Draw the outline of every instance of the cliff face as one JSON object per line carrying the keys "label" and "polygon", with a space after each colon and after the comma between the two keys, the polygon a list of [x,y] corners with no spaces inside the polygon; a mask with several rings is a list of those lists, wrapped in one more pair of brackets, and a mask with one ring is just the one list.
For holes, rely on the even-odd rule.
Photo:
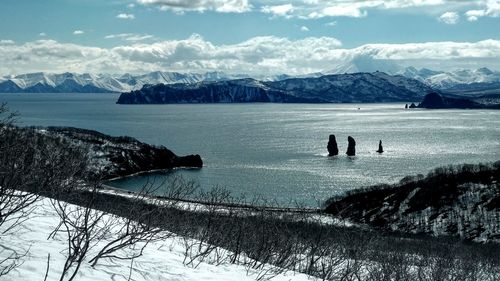
{"label": "cliff face", "polygon": [[289,103],[297,102],[306,103],[333,103],[356,102],[386,102],[419,100],[432,89],[420,82],[400,76],[392,76],[382,73],[357,73],[355,74],[329,75],[311,78],[296,78],[279,81],[260,81],[252,79],[243,79],[214,82],[203,82],[191,84],[182,84],[145,86],[140,90],[122,94],[116,102],[120,104],[153,103],[159,104],[166,103],[216,103],[247,102],[266,102]]}
{"label": "cliff face", "polygon": [[393,185],[377,186],[359,191],[355,191],[341,198],[333,198],[329,200],[326,212],[342,218],[346,218],[355,222],[364,223],[383,230],[436,235],[448,235],[460,237],[461,239],[479,242],[492,241],[500,242],[500,161],[490,165],[467,165],[437,169],[426,177],[406,178],[402,180],[400,184]]}
{"label": "cliff face", "polygon": [[444,97],[436,93],[430,93],[425,96],[423,100],[418,107],[432,109],[440,109],[453,108],[464,109],[471,108],[469,109],[479,108],[483,108],[484,106],[480,104],[468,99],[454,98]]}
{"label": "cliff face", "polygon": [[436,109],[500,109],[500,102],[498,101],[498,97],[495,101],[494,97],[488,99],[488,96],[479,96],[475,98],[465,99],[467,98],[454,98],[440,95],[436,93],[428,93],[424,98],[418,106],[419,108]]}
{"label": "cliff face", "polygon": [[55,137],[60,137],[82,148],[84,152],[88,153],[89,161],[89,172],[107,179],[158,169],[170,169],[178,167],[185,167],[200,168],[204,165],[199,155],[192,155],[181,157],[176,155],[168,149],[162,146],[155,146],[143,143],[131,137],[114,137],[90,130],[67,127],[49,127],[47,128],[38,129],[39,132]]}
{"label": "cliff face", "polygon": [[117,103],[122,104],[139,104],[143,103],[148,104],[179,103],[230,103],[259,102],[275,102],[282,103],[307,102],[308,99],[287,95],[280,91],[267,88],[262,84],[252,83],[257,81],[250,79],[242,79],[244,80],[217,82],[215,83],[201,83],[193,85],[189,84],[166,85],[162,84],[151,86],[147,86],[140,90],[125,94],[120,95]]}

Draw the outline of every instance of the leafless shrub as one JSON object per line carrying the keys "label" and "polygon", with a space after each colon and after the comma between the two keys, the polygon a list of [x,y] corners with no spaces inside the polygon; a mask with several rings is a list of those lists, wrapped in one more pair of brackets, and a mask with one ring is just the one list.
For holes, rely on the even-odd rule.
{"label": "leafless shrub", "polygon": [[[79,176],[85,164],[82,154],[78,154],[78,149],[69,145],[62,140],[45,136],[44,134],[28,128],[19,128],[13,125],[17,115],[9,112],[4,103],[0,107],[0,245],[2,245],[2,238],[9,234],[13,235],[18,228],[29,216],[34,210],[40,194],[48,194],[54,189],[62,189],[71,185]],[[1,247],[0,253],[3,258],[0,262],[0,276],[8,273],[22,262],[23,257],[27,254],[28,249],[19,253],[9,248]]]}

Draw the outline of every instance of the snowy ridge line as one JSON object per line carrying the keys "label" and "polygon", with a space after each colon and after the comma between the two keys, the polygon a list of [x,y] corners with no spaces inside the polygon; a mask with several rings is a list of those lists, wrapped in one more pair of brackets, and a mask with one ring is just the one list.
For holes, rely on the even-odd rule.
{"label": "snowy ridge line", "polygon": [[230,74],[219,71],[202,73],[186,73],[162,71],[158,71],[142,74],[121,74],[61,73],[50,73],[44,72],[30,73],[0,77],[0,93],[49,93],[53,92],[90,93],[116,93],[127,92],[140,89],[146,85],[169,84],[193,84],[203,82],[210,82],[249,78],[265,81],[281,81],[296,78],[316,78],[326,75],[341,74],[385,72],[390,75],[402,76],[420,81],[435,89],[459,91],[466,89],[477,89],[487,87],[497,90],[500,86],[500,72],[483,67],[476,69],[460,69],[449,71],[430,70],[426,68],[404,67],[394,64],[379,63],[374,65],[364,65],[354,61],[349,61],[330,70],[319,72],[296,75],[281,74],[267,75]]}

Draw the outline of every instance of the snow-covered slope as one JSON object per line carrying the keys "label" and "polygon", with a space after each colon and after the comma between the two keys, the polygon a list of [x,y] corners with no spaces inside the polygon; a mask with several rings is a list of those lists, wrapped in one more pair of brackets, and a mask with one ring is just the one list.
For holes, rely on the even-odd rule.
{"label": "snow-covered slope", "polygon": [[114,75],[109,74],[69,73],[56,74],[39,72],[12,76],[0,77],[0,93],[11,93],[20,92],[33,93],[48,92],[127,92],[140,89],[145,85],[170,84],[184,83],[213,82],[248,78],[252,78],[263,81],[281,81],[296,78],[317,78],[325,75],[340,74],[369,73],[386,73],[390,75],[398,75],[417,80],[437,89],[443,90],[450,89],[459,90],[463,88],[493,88],[497,89],[500,85],[500,72],[491,70],[487,68],[481,68],[474,70],[459,70],[447,72],[431,70],[426,68],[417,69],[413,67],[404,68],[390,61],[377,61],[358,58],[345,63],[337,65],[328,71],[299,75],[289,75],[285,74],[273,75],[255,75],[251,77],[244,74],[229,74],[222,72],[192,73],[165,72],[157,71],[145,74],[135,75],[130,74]]}
{"label": "snow-covered slope", "polygon": [[[132,271],[130,267],[130,260],[111,259],[102,259],[93,269],[88,262],[84,261],[75,280],[89,281],[104,280],[161,280],[165,281],[176,280],[194,280],[235,281],[256,280],[261,272],[241,265],[229,264],[216,265],[206,261],[200,263],[199,267],[185,266],[183,262],[185,249],[182,243],[184,239],[175,237],[153,242],[146,247],[142,256],[134,259]],[[50,264],[47,280],[59,280],[65,259],[67,242],[65,236],[61,233],[52,238],[48,238],[59,222],[59,218],[52,207],[49,199],[43,199],[37,206],[35,212],[15,231],[0,236],[0,245],[3,246],[0,252],[1,261],[14,251],[21,253],[29,249],[28,254],[20,260],[22,264],[7,275],[0,277],[6,281],[19,281],[44,280],[47,266],[47,258],[50,253]],[[280,274],[272,279],[277,281],[294,280],[299,281],[316,280],[306,275],[291,272],[284,274]],[[109,240],[114,238],[113,233],[91,250],[91,254]],[[108,215],[105,215],[104,221],[108,219]]]}
{"label": "snow-covered slope", "polygon": [[438,89],[445,89],[456,88],[458,89],[463,86],[474,84],[481,84],[500,83],[500,72],[491,70],[487,68],[481,68],[474,70],[468,70],[466,69],[447,72],[430,70],[425,68],[418,70],[413,67],[409,67],[399,73],[404,76],[418,80]]}
{"label": "snow-covered slope", "polygon": [[448,89],[452,89],[459,90],[464,87],[469,88],[472,86],[476,87],[484,88],[489,85],[493,88],[498,89],[500,84],[500,72],[491,70],[485,67],[474,69],[463,69],[448,71],[438,71],[425,68],[418,69],[412,66],[404,67],[392,61],[384,60],[376,60],[370,57],[360,56],[359,57],[348,59],[344,62],[334,66],[323,73],[328,74],[337,74],[367,72],[384,72],[393,75],[400,75],[423,82],[434,88],[443,90]]}
{"label": "snow-covered slope", "polygon": [[31,93],[48,92],[93,92],[97,93],[104,92],[126,92],[139,89],[148,84],[152,85],[161,84],[186,83],[194,83],[202,81],[217,81],[240,78],[246,78],[246,75],[229,75],[222,72],[210,72],[202,74],[191,73],[163,72],[158,71],[140,75],[122,74],[124,75],[97,74],[99,75],[86,73],[82,74],[72,73],[53,74],[40,72],[0,78],[0,93],[21,92]]}

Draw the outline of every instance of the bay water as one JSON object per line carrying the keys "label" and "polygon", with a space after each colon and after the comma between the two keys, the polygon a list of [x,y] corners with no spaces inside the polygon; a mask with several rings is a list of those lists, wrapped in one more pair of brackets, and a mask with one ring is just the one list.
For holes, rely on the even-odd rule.
{"label": "bay water", "polygon": [[[116,105],[118,94],[0,94],[0,101],[7,102],[10,109],[20,113],[18,124],[24,126],[71,126],[95,130],[115,136],[126,135],[147,143],[166,146],[178,155],[201,154],[205,166],[199,170],[179,170],[128,177],[110,182],[110,185],[128,190],[138,190],[145,183],[154,180],[158,182],[170,177],[180,177],[198,183],[203,190],[218,186],[226,189],[236,196],[244,195],[248,198],[260,197],[287,205],[295,201],[315,207],[331,196],[353,189],[381,183],[393,183],[408,175],[425,174],[435,167],[451,164],[488,162],[500,160],[500,110],[444,110],[404,109],[404,103],[382,104],[193,104],[167,105]],[[326,148],[329,134],[335,134],[339,145],[340,156],[328,157]],[[352,158],[345,156],[348,135],[356,140],[356,156]],[[381,154],[376,153],[379,140],[382,140],[385,152]]]}

